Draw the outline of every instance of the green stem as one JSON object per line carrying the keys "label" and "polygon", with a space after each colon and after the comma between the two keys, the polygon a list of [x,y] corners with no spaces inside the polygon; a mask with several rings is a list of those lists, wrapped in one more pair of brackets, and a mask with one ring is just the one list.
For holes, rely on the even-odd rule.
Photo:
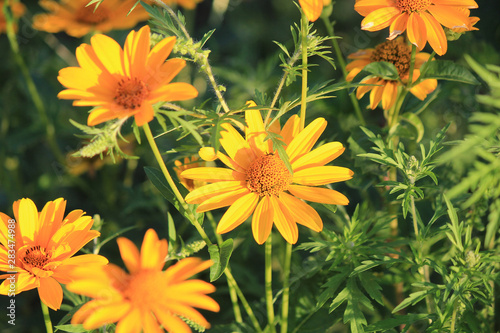
{"label": "green stem", "polygon": [[38,113],[41,121],[45,128],[46,139],[52,151],[59,163],[65,165],[66,161],[64,156],[58,146],[55,136],[55,130],[54,125],[50,122],[41,97],[31,76],[25,62],[21,55],[14,28],[14,19],[9,10],[9,2],[5,1],[2,9],[6,19],[6,29],[8,39],[16,62],[19,67],[26,82],[27,88],[31,98]]}
{"label": "green stem", "polygon": [[232,285],[236,292],[239,298],[253,325],[255,330],[260,333],[263,332],[255,315],[253,311],[241,290],[237,284],[230,270],[226,269],[224,273],[225,273],[227,279],[229,284],[233,284]]}
{"label": "green stem", "polygon": [[[321,17],[326,28],[328,33],[328,35],[332,37],[331,39],[336,56],[345,80],[348,74],[346,67],[346,62],[344,58],[336,38],[335,37],[334,30],[333,26],[326,16],[321,16]],[[360,108],[359,103],[354,93],[350,93],[352,94],[348,94],[354,109],[357,117],[361,125],[365,126],[366,124],[364,117]]]}
{"label": "green stem", "polygon": [[212,245],[212,243],[204,230],[196,218],[191,211],[189,207],[184,199],[182,195],[179,191],[169,172],[161,155],[155,141],[148,123],[142,126],[142,127],[146,135],[148,142],[159,165],[164,176],[172,190],[175,196],[179,202],[186,213],[188,218],[195,227],[201,236],[208,246]]}
{"label": "green stem", "polygon": [[[232,302],[233,310],[236,322],[241,323],[243,323],[241,312],[241,310],[238,303],[238,296],[233,284],[229,282],[229,278],[228,281],[228,285],[231,302]],[[210,222],[213,229],[214,230],[216,230],[217,224],[213,216],[210,211],[209,211],[205,213]],[[219,234],[215,232],[215,234],[217,241],[217,243],[220,247],[223,242],[222,236]],[[230,271],[230,270],[229,262],[226,269],[226,271]]]}
{"label": "green stem", "polygon": [[308,26],[308,19],[302,11],[301,24],[301,35],[302,57],[302,79],[301,98],[300,121],[300,129],[304,129],[305,125],[307,92],[307,77],[308,71],[307,67],[308,61],[307,42]]}
{"label": "green stem", "polygon": [[[204,53],[194,52],[193,56],[193,60],[199,64],[201,69],[207,76],[223,109],[227,114],[230,110],[227,104],[220,91],[219,86],[216,82],[213,73],[212,69],[208,61],[208,56]],[[169,14],[176,22],[179,27],[187,40],[192,40],[192,39],[186,28],[173,10],[161,0],[154,0],[155,4],[165,9]]]}
{"label": "green stem", "polygon": [[281,319],[281,333],[287,333],[288,329],[289,302],[290,271],[292,252],[292,244],[286,242],[285,258],[284,262],[283,283],[282,308]]}
{"label": "green stem", "polygon": [[270,328],[270,332],[275,332],[275,325],[274,320],[275,320],[273,300],[272,283],[272,236],[271,233],[265,243],[265,291],[267,311],[268,321],[268,327]]}
{"label": "green stem", "polygon": [[53,329],[49,313],[49,310],[46,304],[41,300],[41,305],[42,311],[47,333],[53,333]]}
{"label": "green stem", "polygon": [[454,305],[452,315],[450,329],[450,333],[454,333],[455,331],[456,320],[458,307],[458,304],[454,303],[456,304]]}

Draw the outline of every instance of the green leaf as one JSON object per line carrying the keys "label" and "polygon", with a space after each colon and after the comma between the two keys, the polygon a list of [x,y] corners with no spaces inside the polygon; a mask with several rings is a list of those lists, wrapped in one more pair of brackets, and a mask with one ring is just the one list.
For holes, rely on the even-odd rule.
{"label": "green leaf", "polygon": [[54,326],[56,329],[64,332],[77,333],[89,332],[88,331],[88,330],[84,328],[82,324],[68,324],[66,325],[62,325]]}
{"label": "green leaf", "polygon": [[386,319],[378,322],[374,324],[370,325],[365,328],[365,332],[373,332],[380,331],[385,332],[390,329],[402,325],[407,325],[409,326],[416,321],[428,319],[431,316],[428,314],[409,314],[405,315],[399,315],[392,318]]}
{"label": "green leaf", "polygon": [[377,301],[380,305],[384,305],[381,292],[382,288],[374,278],[372,274],[365,272],[358,275],[360,281],[363,288],[373,300]]}
{"label": "green leaf", "polygon": [[181,204],[170,188],[164,177],[163,173],[159,170],[151,167],[144,167],[145,172],[148,178],[152,183],[160,192],[163,196],[166,199],[180,212],[185,216],[185,211]]}
{"label": "green leaf", "polygon": [[421,79],[433,79],[455,81],[470,84],[477,85],[480,83],[468,69],[449,60],[436,60],[429,63],[428,62],[424,73],[421,73]]}
{"label": "green leaf", "polygon": [[420,291],[414,292],[410,294],[410,296],[405,299],[397,306],[393,309],[392,313],[395,313],[409,306],[410,305],[414,305],[424,299],[429,292],[428,290],[422,290]]}
{"label": "green leaf", "polygon": [[423,137],[424,133],[424,126],[422,122],[418,116],[416,114],[412,113],[405,113],[401,115],[401,119],[406,122],[412,125],[415,129],[417,133],[416,143],[420,142]]}
{"label": "green leaf", "polygon": [[227,239],[221,244],[220,248],[214,244],[209,246],[208,252],[209,250],[210,257],[214,264],[210,267],[210,281],[212,282],[218,279],[222,275],[228,264],[231,255],[233,250],[233,239]]}
{"label": "green leaf", "polygon": [[400,77],[397,69],[393,63],[382,61],[380,62],[373,62],[365,66],[362,71],[358,74],[354,80],[355,82],[358,77],[362,76],[366,76],[366,72],[386,80],[398,80]]}

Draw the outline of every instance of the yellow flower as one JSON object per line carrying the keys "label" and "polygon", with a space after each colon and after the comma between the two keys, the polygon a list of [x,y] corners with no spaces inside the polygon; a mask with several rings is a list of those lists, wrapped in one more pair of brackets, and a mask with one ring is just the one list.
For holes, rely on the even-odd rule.
{"label": "yellow flower", "polygon": [[184,158],[183,162],[176,160],[174,170],[182,185],[187,189],[191,191],[202,186],[206,184],[206,182],[198,180],[187,179],[181,176],[181,173],[186,170],[206,165],[204,161],[199,161],[198,156],[192,156],[190,160],[187,156]]}
{"label": "yellow flower", "polygon": [[35,15],[33,19],[33,26],[35,29],[53,33],[64,31],[69,35],[76,37],[81,37],[93,31],[102,32],[106,32],[115,29],[129,29],[134,27],[137,23],[148,19],[149,15],[145,9],[139,5],[135,7],[133,11],[129,13],[130,9],[135,5],[136,0],[107,0],[100,3],[96,10],[96,5],[87,6],[90,0],[63,0],[59,1],[47,0],[40,0],[39,5],[51,13]]}
{"label": "yellow flower", "polygon": [[434,51],[439,55],[445,54],[447,50],[447,40],[442,25],[450,29],[463,28],[467,30],[471,30],[471,23],[467,14],[460,10],[463,8],[477,8],[478,6],[474,0],[356,0],[355,9],[358,13],[365,17],[361,23],[362,29],[370,31],[377,31],[390,26],[390,34],[388,39],[392,40],[406,30],[409,41],[422,50],[428,41]]}
{"label": "yellow flower", "polygon": [[[29,199],[23,199],[16,201],[13,205],[15,220],[0,211],[0,270],[6,272],[17,272],[14,279],[11,279],[12,274],[5,274],[0,276],[1,279],[5,279],[0,286],[0,294],[6,295],[10,293],[11,283],[15,282],[15,294],[36,288],[43,303],[55,310],[60,308],[63,297],[63,291],[59,283],[65,284],[71,282],[75,276],[71,273],[75,267],[85,265],[104,265],[108,262],[106,258],[93,254],[72,256],[91,240],[101,235],[98,231],[90,230],[93,224],[92,218],[85,215],[82,210],[74,210],[64,217],[66,203],[65,199],[60,198],[53,201],[49,201],[39,214],[33,201]],[[15,253],[15,259],[11,256]]]}
{"label": "yellow flower", "polygon": [[153,120],[154,116],[153,104],[162,101],[177,101],[195,98],[198,92],[191,84],[179,82],[169,83],[185,65],[185,60],[174,58],[165,62],[171,51],[176,41],[175,37],[165,38],[150,51],[150,29],[148,25],[137,31],[131,31],[128,36],[123,50],[116,41],[102,34],[95,35],[91,39],[91,45],[83,44],[76,49],[76,56],[80,67],[70,67],[60,70],[58,78],[59,82],[68,89],[61,91],[57,96],[62,99],[75,99],[73,106],[91,106],[95,107],[90,114],[87,122],[90,127],[112,119],[134,117],[137,125],[141,126]]}
{"label": "yellow flower", "polygon": [[200,156],[205,159],[219,158],[228,168],[211,167],[195,168],[184,171],[181,175],[186,178],[206,181],[211,183],[189,193],[186,197],[187,203],[198,204],[197,212],[203,212],[223,207],[230,206],[217,225],[217,233],[225,233],[237,227],[253,214],[252,229],[255,240],[260,244],[264,243],[268,237],[274,224],[286,241],[292,244],[296,243],[298,238],[297,222],[317,232],[322,231],[323,223],[318,213],[310,206],[299,199],[328,204],[347,205],[349,201],[344,195],[334,190],[319,186],[335,182],[344,181],[352,178],[353,172],[343,167],[325,165],[343,153],[344,147],[340,142],[331,142],[311,151],[327,124],[325,119],[319,117],[302,130],[299,130],[299,117],[295,115],[290,118],[281,130],[277,127],[270,130],[282,136],[293,174],[287,168],[272,146],[271,140],[263,141],[267,135],[260,111],[256,109],[250,109],[245,112],[246,123],[245,140],[233,126],[227,123],[223,124],[220,142],[228,155],[219,152],[215,153],[211,147],[200,150]]}
{"label": "yellow flower", "polygon": [[299,0],[299,3],[307,18],[310,22],[313,22],[317,20],[320,16],[323,9],[324,4],[324,0]]}
{"label": "yellow flower", "polygon": [[159,240],[157,234],[153,229],[149,229],[145,234],[140,253],[134,244],[126,238],[120,237],[117,241],[121,256],[130,274],[113,264],[96,267],[81,267],[76,269],[74,273],[80,277],[66,287],[71,291],[88,296],[94,299],[84,305],[74,314],[71,322],[75,324],[82,323],[85,329],[95,329],[106,324],[117,322],[116,332],[161,332],[160,325],[170,333],[190,332],[189,327],[177,316],[182,316],[208,328],[209,324],[206,320],[194,307],[200,308],[212,311],[219,311],[219,305],[211,298],[206,295],[215,291],[214,286],[206,282],[196,279],[186,280],[190,277],[206,269],[212,265],[212,261],[203,261],[198,258],[188,258],[181,260],[166,270],[162,271],[168,251],[167,240]]}
{"label": "yellow flower", "polygon": [[[187,9],[191,9],[189,10],[195,9],[196,5],[204,0],[160,0],[163,2],[167,5],[169,6],[178,5]],[[153,4],[156,2],[151,0],[147,2]]]}
{"label": "yellow flower", "polygon": [[[24,5],[18,1],[8,0],[9,7],[12,12],[13,17],[16,19],[20,17],[25,13],[26,9]],[[3,12],[3,8],[5,1],[0,1],[0,34],[6,31],[6,25],[7,27],[6,19]],[[15,25],[14,28],[17,29],[17,25]]]}
{"label": "yellow flower", "polygon": [[[348,56],[349,59],[355,59],[345,67],[348,72],[346,80],[350,81],[368,64],[374,62],[385,61],[394,64],[398,71],[401,82],[396,80],[386,80],[379,77],[369,76],[363,79],[360,83],[369,84],[371,86],[361,86],[357,88],[356,97],[360,100],[367,92],[371,91],[370,96],[370,108],[374,110],[381,101],[383,110],[389,110],[394,104],[397,97],[398,87],[408,82],[411,56],[411,47],[404,42],[402,37],[381,43],[374,49],[367,49],[361,50]],[[420,100],[424,100],[428,94],[435,90],[437,86],[437,80],[433,79],[426,79],[411,88],[410,92]],[[417,80],[420,75],[420,67],[429,59],[430,55],[426,53],[417,51],[415,61],[415,67],[413,73],[413,81]]]}

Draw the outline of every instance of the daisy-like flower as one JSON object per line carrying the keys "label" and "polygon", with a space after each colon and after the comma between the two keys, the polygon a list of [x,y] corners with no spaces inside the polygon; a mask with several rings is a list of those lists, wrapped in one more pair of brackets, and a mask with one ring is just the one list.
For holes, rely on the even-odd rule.
{"label": "daisy-like flower", "polygon": [[304,12],[304,13],[309,21],[312,22],[316,21],[320,16],[323,9],[323,0],[299,0],[299,4]]}
{"label": "daisy-like flower", "polygon": [[197,156],[193,155],[191,158],[185,157],[183,161],[177,160],[173,163],[175,164],[174,170],[182,185],[187,189],[191,191],[202,186],[206,184],[206,182],[198,180],[187,179],[181,176],[181,173],[186,170],[203,166],[206,164],[204,161],[200,161]]}
{"label": "daisy-like flower", "polygon": [[162,271],[168,251],[167,240],[159,240],[156,232],[150,228],[145,234],[140,253],[134,244],[126,238],[120,237],[117,241],[122,259],[130,274],[113,264],[97,267],[80,267],[74,271],[80,278],[66,286],[71,291],[88,296],[94,299],[85,304],[74,314],[71,322],[75,324],[82,323],[85,329],[95,329],[106,324],[117,322],[116,332],[161,332],[160,324],[170,333],[181,333],[190,332],[189,328],[179,316],[189,319],[206,328],[210,327],[209,323],[194,307],[219,312],[219,305],[211,298],[207,294],[215,291],[215,287],[207,282],[196,279],[186,280],[192,276],[210,267],[213,263],[192,257],[181,260],[166,270]]}
{"label": "daisy-like flower", "polygon": [[[99,232],[91,229],[93,222],[91,216],[86,216],[82,210],[73,210],[64,218],[66,202],[63,198],[52,201],[48,201],[40,213],[31,199],[23,199],[16,201],[13,205],[15,220],[0,211],[0,270],[6,272],[15,271],[16,294],[36,288],[43,303],[55,310],[60,308],[63,297],[63,291],[60,285],[71,282],[74,277],[72,271],[76,266],[95,265],[104,265],[108,262],[106,258],[93,254],[73,255],[91,240],[99,236]],[[0,294],[7,295],[12,281],[12,274],[3,274],[0,278],[5,279],[0,286]],[[15,250],[15,261],[11,256]],[[11,227],[15,224],[15,229]]]}
{"label": "daisy-like flower", "polygon": [[[163,2],[167,5],[171,7],[177,5],[190,10],[195,9],[197,4],[203,1],[204,0],[160,0]],[[149,0],[148,2],[152,4],[156,3],[155,2],[154,0]]]}
{"label": "daisy-like flower", "polygon": [[215,153],[211,147],[200,150],[200,156],[205,160],[218,158],[229,168],[211,167],[195,168],[184,171],[181,175],[186,178],[206,181],[210,183],[189,193],[185,198],[188,203],[199,204],[197,211],[203,212],[223,207],[230,206],[217,225],[217,233],[226,233],[237,227],[253,214],[252,229],[257,244],[263,244],[268,237],[274,224],[287,242],[294,244],[298,239],[297,222],[317,232],[322,231],[323,223],[318,213],[301,199],[328,204],[347,205],[349,201],[344,195],[334,190],[319,186],[351,179],[354,172],[343,167],[325,165],[343,153],[344,147],[340,142],[330,142],[310,151],[326,127],[327,121],[323,118],[316,119],[303,130],[299,130],[299,117],[295,115],[288,120],[281,130],[277,127],[270,130],[282,136],[293,174],[291,173],[272,146],[271,140],[264,141],[267,135],[260,111],[256,109],[250,109],[245,112],[246,126],[244,139],[230,123],[223,123],[220,142],[228,156],[220,152]]}
{"label": "daisy-like flower", "polygon": [[[18,18],[25,14],[26,8],[23,4],[18,1],[8,0],[8,4],[14,18]],[[3,12],[3,8],[5,1],[0,1],[0,34],[6,31],[7,23],[6,24],[6,19]],[[13,27],[17,30],[17,25]]]}
{"label": "daisy-like flower", "polygon": [[[348,72],[346,80],[350,81],[370,63],[374,62],[385,61],[394,64],[399,73],[400,81],[394,80],[388,80],[373,76],[369,76],[363,79],[360,83],[369,84],[371,85],[357,87],[356,96],[359,100],[368,92],[370,92],[370,108],[374,109],[381,103],[384,110],[390,109],[394,104],[397,97],[398,87],[408,82],[411,56],[411,47],[405,43],[402,37],[393,40],[384,42],[373,49],[367,49],[361,50],[348,56],[349,59],[355,59],[345,67]],[[433,92],[437,86],[437,79],[426,79],[412,87],[410,91],[413,95],[421,100],[425,99],[429,93]],[[415,59],[415,67],[413,73],[413,81],[417,80],[420,75],[420,67],[429,59],[430,55],[423,52],[417,52]]]}
{"label": "daisy-like flower", "polygon": [[408,40],[422,50],[428,41],[434,51],[439,55],[445,54],[447,50],[447,41],[443,26],[451,29],[462,28],[467,30],[471,30],[471,22],[467,14],[462,9],[470,9],[479,7],[474,0],[356,0],[355,9],[358,13],[365,17],[361,24],[362,30],[373,31],[377,31],[389,27],[390,31],[389,40],[393,39],[405,31],[407,31]]}
{"label": "daisy-like flower", "polygon": [[129,29],[134,27],[137,23],[148,19],[149,15],[145,9],[140,5],[136,6],[132,12],[130,12],[137,0],[107,0],[100,3],[96,9],[96,4],[88,6],[89,0],[62,0],[58,1],[48,0],[39,1],[40,6],[47,10],[50,13],[38,14],[33,17],[33,27],[38,30],[54,33],[64,31],[69,35],[75,37],[81,37],[91,32],[105,32],[116,29]]}
{"label": "daisy-like flower", "polygon": [[150,29],[148,25],[137,31],[131,31],[127,37],[123,50],[116,41],[102,34],[95,35],[91,39],[91,45],[83,44],[76,49],[76,56],[80,67],[68,67],[59,71],[58,81],[68,89],[61,91],[57,96],[62,99],[75,99],[73,106],[95,106],[90,114],[87,122],[90,127],[109,120],[134,116],[136,124],[140,127],[154,119],[154,113],[153,104],[162,101],[179,101],[195,98],[199,92],[190,84],[181,82],[170,82],[185,66],[185,60],[175,58],[165,61],[169,55],[176,41],[175,37],[165,38],[150,50]]}

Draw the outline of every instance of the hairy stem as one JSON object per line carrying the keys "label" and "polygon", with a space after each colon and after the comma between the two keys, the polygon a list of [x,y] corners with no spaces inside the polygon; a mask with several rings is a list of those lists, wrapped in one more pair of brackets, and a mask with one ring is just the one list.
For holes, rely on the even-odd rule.
{"label": "hairy stem", "polygon": [[308,20],[302,11],[301,24],[301,34],[302,56],[302,79],[301,98],[300,121],[300,129],[303,129],[305,126],[305,122],[307,102],[306,103],[307,97],[307,77],[308,71],[307,67],[308,59],[307,44],[308,24]]}

